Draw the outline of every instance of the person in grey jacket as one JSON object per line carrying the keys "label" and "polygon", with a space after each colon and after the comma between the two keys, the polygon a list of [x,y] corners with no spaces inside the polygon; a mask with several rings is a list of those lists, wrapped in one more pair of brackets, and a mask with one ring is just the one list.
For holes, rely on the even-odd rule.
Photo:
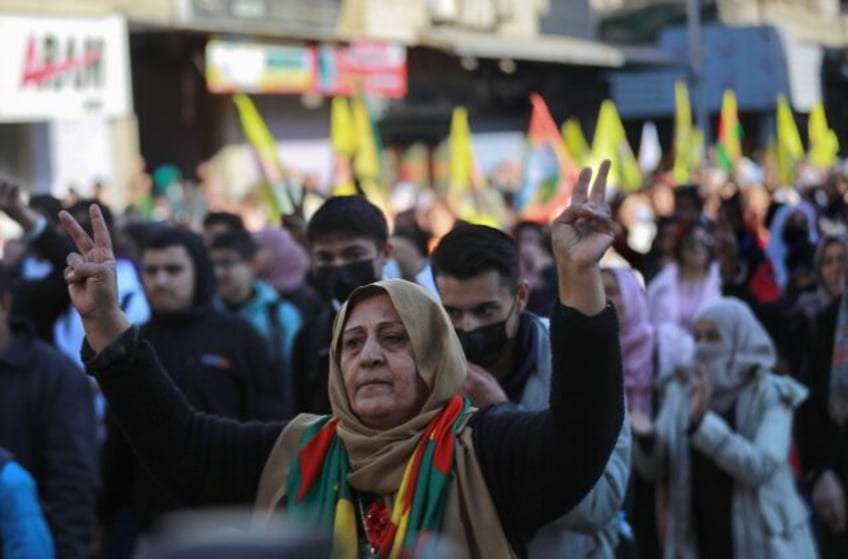
{"label": "person in grey jacket", "polygon": [[807,509],[797,492],[788,460],[794,411],[807,395],[807,389],[790,377],[775,375],[772,371],[776,356],[774,345],[747,305],[735,298],[722,298],[697,314],[695,326],[695,375],[676,374],[666,379],[662,404],[655,424],[641,414],[631,413],[632,426],[636,439],[634,462],[641,474],[657,479],[667,475],[669,506],[663,551],[667,559],[724,558],[804,559],[817,557]]}
{"label": "person in grey jacket", "polygon": [[[520,277],[517,248],[507,233],[490,227],[474,225],[460,225],[443,237],[431,258],[435,280],[444,307],[452,321],[469,362],[464,391],[475,406],[482,407],[509,401],[527,410],[547,409],[550,400],[551,352],[548,320],[525,310],[529,294],[529,285]],[[593,489],[571,513],[538,531],[528,548],[530,558],[614,558],[618,541],[619,515],[628,485],[631,457],[630,428],[625,419],[615,447],[602,476]]]}

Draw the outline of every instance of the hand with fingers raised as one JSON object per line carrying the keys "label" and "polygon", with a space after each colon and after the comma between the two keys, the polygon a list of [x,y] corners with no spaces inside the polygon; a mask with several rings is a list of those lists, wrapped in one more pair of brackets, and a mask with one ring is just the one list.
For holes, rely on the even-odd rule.
{"label": "hand with fingers raised", "polygon": [[0,210],[7,214],[9,218],[19,224],[26,233],[34,228],[40,215],[27,206],[24,202],[21,193],[21,188],[16,182],[6,179],[0,178]]}
{"label": "hand with fingers raised", "polygon": [[606,299],[600,274],[599,262],[613,242],[614,226],[609,206],[605,201],[606,182],[611,162],[607,160],[602,163],[596,175],[591,190],[592,172],[590,168],[583,169],[574,188],[569,206],[552,222],[551,229],[552,241],[559,278],[560,301],[564,305],[573,307],[587,315],[594,315],[605,309]]}
{"label": "hand with fingers raised", "polygon": [[130,327],[130,323],[119,306],[117,292],[116,265],[110,236],[101,209],[96,205],[91,205],[90,212],[93,240],[67,211],[62,211],[59,216],[61,222],[74,241],[78,252],[72,253],[67,257],[67,266],[64,273],[72,303],[81,316],[87,340],[92,349],[98,353],[104,349]]}

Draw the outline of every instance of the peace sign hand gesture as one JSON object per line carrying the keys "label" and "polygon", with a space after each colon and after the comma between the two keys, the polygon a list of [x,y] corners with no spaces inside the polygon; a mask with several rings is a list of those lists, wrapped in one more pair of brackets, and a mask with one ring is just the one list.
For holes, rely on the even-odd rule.
{"label": "peace sign hand gesture", "polygon": [[93,239],[67,211],[60,212],[59,219],[72,238],[78,251],[67,256],[67,266],[64,273],[72,303],[81,316],[88,342],[94,351],[99,353],[129,327],[129,322],[118,305],[116,270],[116,265],[110,236],[101,209],[95,204],[89,209],[93,233]]}
{"label": "peace sign hand gesture", "polygon": [[560,300],[565,305],[573,307],[588,315],[596,314],[605,308],[606,300],[600,276],[599,262],[612,243],[614,236],[614,226],[609,206],[605,202],[606,182],[611,163],[606,159],[600,166],[590,193],[589,187],[592,177],[591,167],[583,169],[574,188],[569,206],[551,224],[552,242],[559,276]]}
{"label": "peace sign hand gesture", "polygon": [[592,176],[592,168],[583,168],[573,191],[570,204],[552,223],[552,240],[557,261],[579,270],[583,270],[596,266],[613,241],[613,225],[609,207],[605,202],[605,194],[607,177],[611,163],[606,159],[601,165],[595,178],[594,184],[590,193],[589,186]]}

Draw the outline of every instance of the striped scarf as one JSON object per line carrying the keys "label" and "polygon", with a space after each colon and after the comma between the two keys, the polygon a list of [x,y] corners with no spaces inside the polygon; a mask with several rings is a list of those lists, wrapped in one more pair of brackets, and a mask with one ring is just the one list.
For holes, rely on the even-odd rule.
{"label": "striped scarf", "polygon": [[[468,400],[456,395],[429,423],[406,466],[392,510],[390,523],[382,544],[374,553],[382,559],[397,559],[413,557],[433,557],[436,550],[453,470],[456,435],[471,405]],[[338,418],[326,416],[309,428],[302,436],[286,482],[287,509],[292,519],[304,526],[322,529],[335,537],[334,557],[356,559],[358,546],[357,523],[352,490],[348,482],[349,465],[347,454],[337,434]]]}

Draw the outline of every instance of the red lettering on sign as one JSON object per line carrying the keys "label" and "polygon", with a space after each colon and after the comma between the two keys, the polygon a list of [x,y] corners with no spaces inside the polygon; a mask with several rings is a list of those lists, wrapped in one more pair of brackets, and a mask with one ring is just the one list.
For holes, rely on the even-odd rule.
{"label": "red lettering on sign", "polygon": [[92,49],[77,57],[69,56],[64,60],[57,61],[41,60],[37,47],[37,39],[31,35],[27,41],[21,87],[31,85],[42,87],[48,79],[54,78],[99,62],[103,52],[99,49]]}

